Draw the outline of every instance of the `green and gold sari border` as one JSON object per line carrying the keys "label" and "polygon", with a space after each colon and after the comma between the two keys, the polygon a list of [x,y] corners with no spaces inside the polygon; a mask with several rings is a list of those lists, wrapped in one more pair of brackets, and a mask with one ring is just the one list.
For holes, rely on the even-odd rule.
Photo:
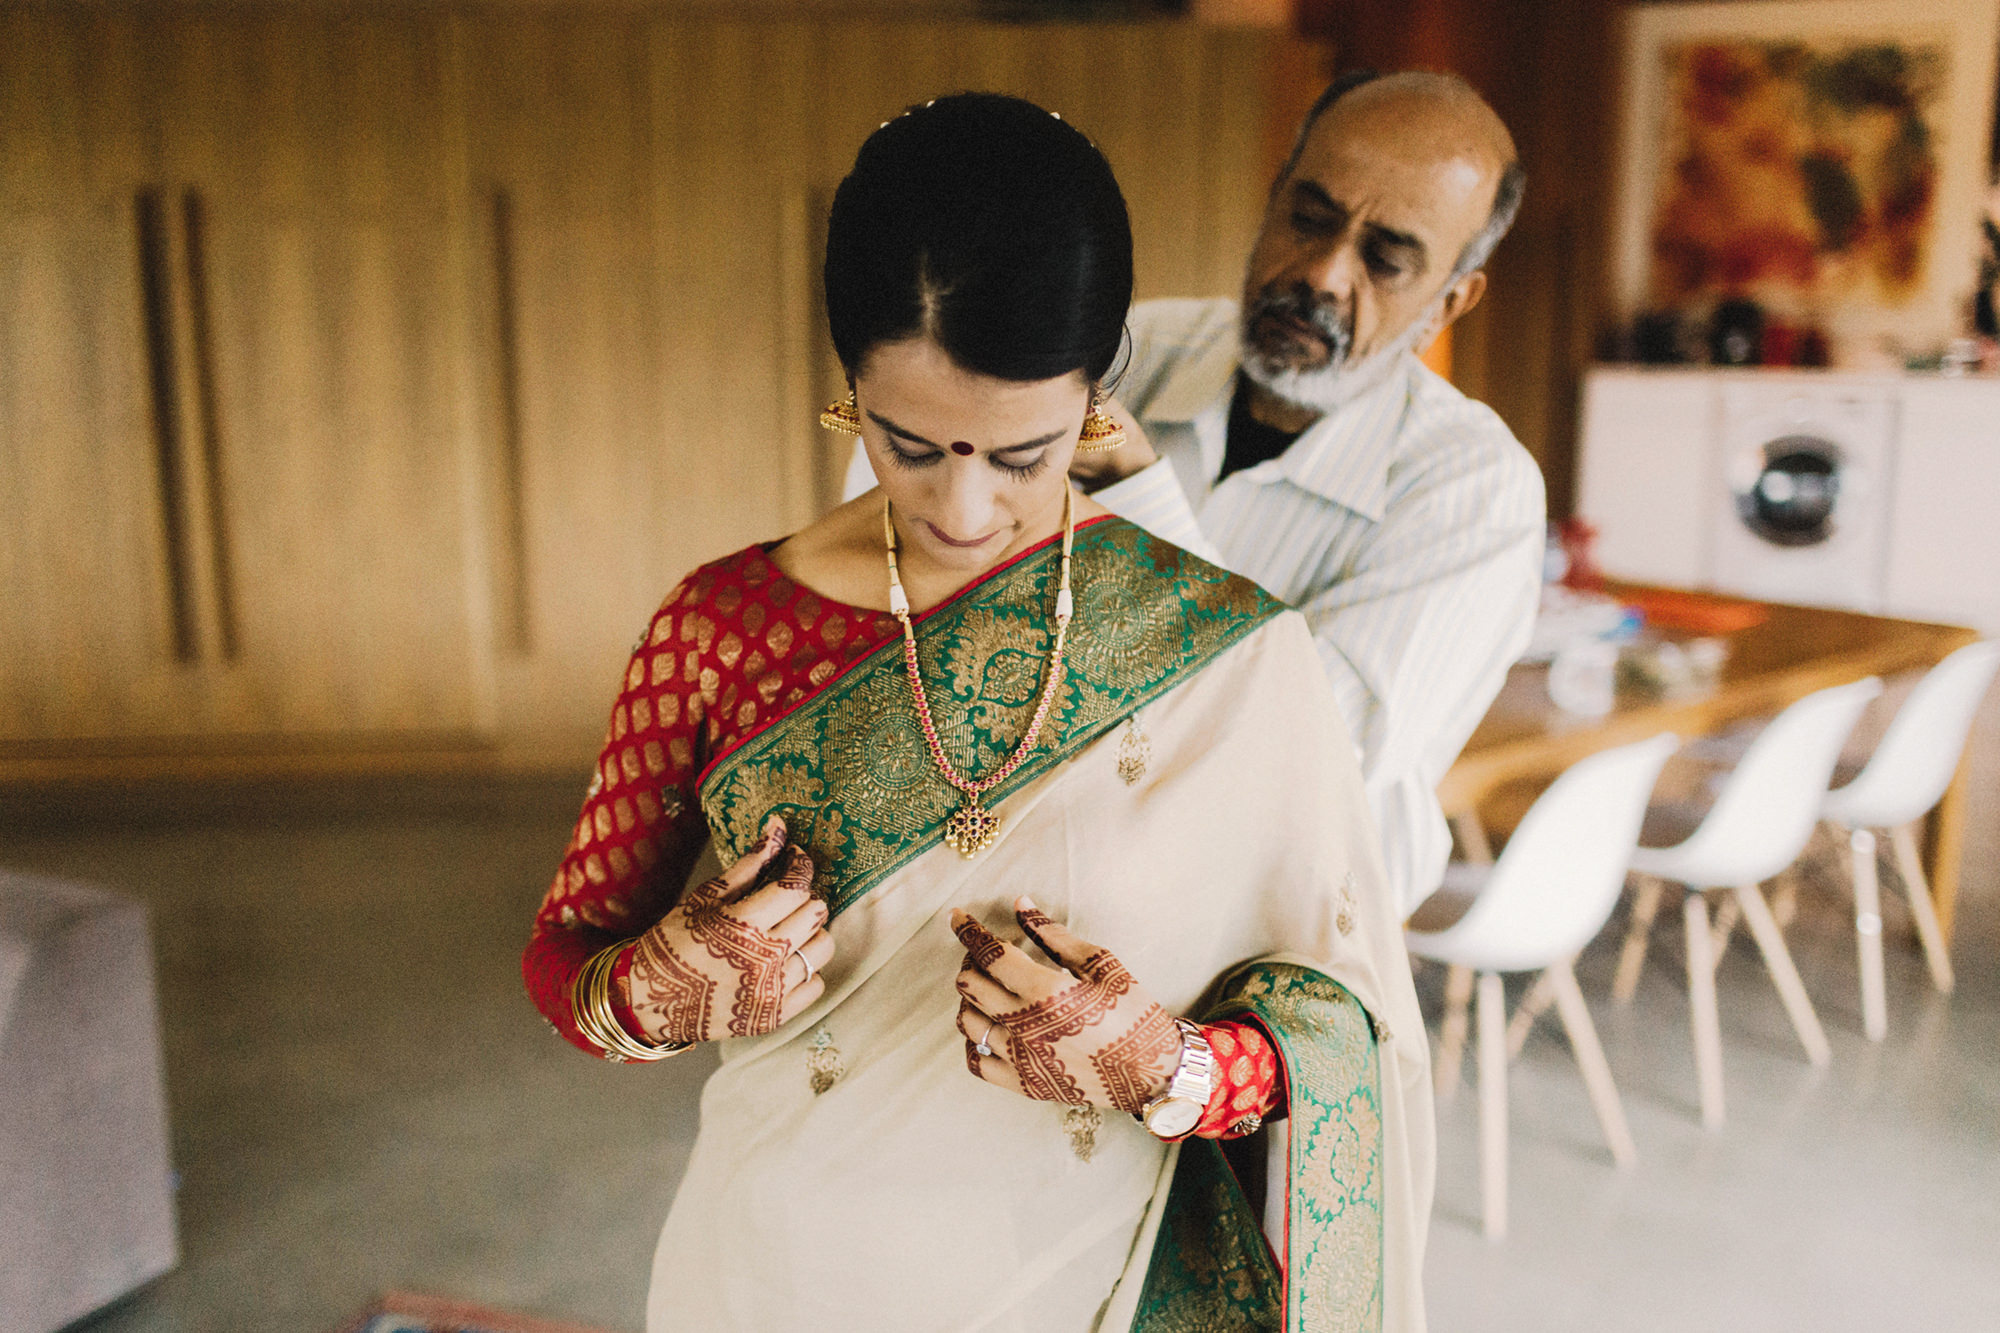
{"label": "green and gold sari border", "polygon": [[[874,651],[794,710],[713,763],[700,782],[701,801],[724,861],[742,853],[769,812],[780,812],[816,862],[823,893],[835,915],[940,842],[943,823],[958,808],[959,796],[936,771],[923,746],[897,640]],[[1201,561],[1123,519],[1109,518],[1079,529],[1073,551],[1077,614],[1071,624],[1065,679],[1041,738],[1019,769],[985,797],[995,807],[1134,712],[1183,682],[1285,608],[1256,585]],[[1038,689],[1057,562],[1053,546],[1026,555],[927,614],[918,643],[934,707],[960,716],[946,743],[982,756],[971,771],[988,770],[1019,736]]]}
{"label": "green and gold sari border", "polygon": [[1251,963],[1228,978],[1201,1022],[1254,1017],[1278,1044],[1288,1082],[1287,1251],[1282,1272],[1273,1261],[1257,1215],[1216,1144],[1200,1140],[1184,1142],[1132,1328],[1135,1333],[1181,1333],[1185,1330],[1223,1328],[1293,1333],[1369,1333],[1382,1325],[1384,1228],[1379,1047],[1370,1015],[1351,993],[1323,973],[1287,962]]}
{"label": "green and gold sari border", "polygon": [[[765,721],[710,758],[696,777],[696,788],[699,792],[710,777],[725,761],[795,713],[806,708],[853,673],[869,668],[886,654],[902,655],[902,639],[898,633],[848,664],[826,680],[814,693],[788,708],[772,714]],[[1016,554],[950,595],[936,605],[912,616],[912,624],[920,630],[931,618],[946,612],[962,599],[975,593],[983,586],[1059,543],[1062,535],[1057,533]],[[1091,516],[1075,527],[1076,535],[1100,524],[1124,521],[1109,513]],[[839,602],[820,594],[813,594],[829,605],[873,616],[884,613]],[[764,558],[776,570],[771,554],[780,543],[760,548]],[[778,569],[779,576],[797,584]]]}

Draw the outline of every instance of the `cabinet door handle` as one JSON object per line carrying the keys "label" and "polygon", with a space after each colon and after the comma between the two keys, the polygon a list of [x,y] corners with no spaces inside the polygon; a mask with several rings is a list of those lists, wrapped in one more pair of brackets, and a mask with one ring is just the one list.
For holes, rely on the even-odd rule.
{"label": "cabinet door handle", "polygon": [[155,460],[158,476],[173,655],[178,662],[191,663],[199,657],[193,574],[185,496],[186,469],[170,274],[170,241],[165,203],[158,188],[141,188],[135,196],[135,218]]}
{"label": "cabinet door handle", "polygon": [[518,297],[515,281],[514,224],[511,196],[504,187],[495,187],[491,196],[494,278],[494,321],[499,448],[498,518],[500,557],[496,564],[504,581],[499,617],[505,647],[524,655],[533,648],[527,547],[524,444],[521,404]]}
{"label": "cabinet door handle", "polygon": [[181,197],[191,357],[203,463],[204,503],[218,648],[223,661],[235,661],[239,648],[230,544],[226,513],[226,482],[223,467],[208,265],[208,215],[200,192],[187,187]]}

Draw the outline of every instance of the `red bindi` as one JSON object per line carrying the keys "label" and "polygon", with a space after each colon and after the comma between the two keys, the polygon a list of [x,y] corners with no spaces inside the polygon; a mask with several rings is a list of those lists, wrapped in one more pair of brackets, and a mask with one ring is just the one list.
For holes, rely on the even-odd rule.
{"label": "red bindi", "polygon": [[959,441],[951,443],[950,447],[953,452],[961,456],[970,456],[975,452],[974,447],[968,442]]}

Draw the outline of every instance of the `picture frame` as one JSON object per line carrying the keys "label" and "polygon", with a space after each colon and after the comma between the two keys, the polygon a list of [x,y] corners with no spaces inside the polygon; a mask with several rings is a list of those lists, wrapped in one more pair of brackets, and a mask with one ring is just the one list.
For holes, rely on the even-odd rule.
{"label": "picture frame", "polygon": [[1622,96],[1611,274],[1614,313],[1625,324],[1650,311],[1701,322],[1725,301],[1753,301],[1773,319],[1819,330],[1829,342],[1836,365],[1885,366],[1934,352],[1968,330],[1981,242],[1979,218],[1990,172],[1996,63],[2000,63],[2000,0],[1712,0],[1628,8],[1622,27]]}

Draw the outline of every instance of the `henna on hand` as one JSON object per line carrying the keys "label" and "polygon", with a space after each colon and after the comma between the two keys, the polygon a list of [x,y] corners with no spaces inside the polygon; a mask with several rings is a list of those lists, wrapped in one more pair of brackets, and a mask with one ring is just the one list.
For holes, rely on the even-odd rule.
{"label": "henna on hand", "polygon": [[633,957],[629,975],[631,1007],[643,1026],[673,1042],[705,1041],[711,1029],[712,1002],[718,982],[683,961],[660,930],[655,929],[642,936]]}
{"label": "henna on hand", "polygon": [[1182,1032],[1165,1010],[1155,1004],[1132,1030],[1091,1057],[1091,1064],[1116,1108],[1136,1114],[1169,1087],[1183,1051]]}
{"label": "henna on hand", "polygon": [[[787,888],[808,890],[813,864],[800,848],[779,854],[786,832],[782,821],[772,820],[761,843],[727,872],[700,885],[639,941],[629,973],[630,1007],[650,1034],[674,1041],[703,1041],[725,1036],[761,1035],[777,1028],[787,993],[786,965],[794,950],[789,942],[741,919],[731,909],[738,900],[761,886],[776,868],[783,867],[776,879]],[[730,992],[730,1009],[726,1026],[718,1027],[715,998],[725,986]],[[761,859],[763,863],[745,887],[744,863]]]}
{"label": "henna on hand", "polygon": [[[1168,1086],[1182,1050],[1181,1032],[1167,1011],[1144,995],[1131,974],[1110,951],[1084,944],[1031,904],[1016,912],[1022,929],[1063,971],[1048,968],[1021,957],[996,974],[993,966],[1008,956],[1005,945],[970,916],[958,921],[954,929],[967,948],[966,967],[982,975],[978,982],[960,981],[981,994],[979,1002],[1006,1032],[1008,1065],[1024,1096],[1071,1105],[1096,1104],[1136,1113]],[[1002,974],[1012,983],[1012,996],[1037,995],[1018,1007],[991,1007],[987,991],[1008,992]],[[968,1039],[968,1065],[983,1076],[979,1058]],[[1053,988],[1040,995],[1043,977]]]}
{"label": "henna on hand", "polygon": [[784,997],[784,966],[792,950],[787,942],[770,936],[728,914],[718,894],[696,895],[687,908],[686,925],[688,936],[738,975],[727,1032],[731,1036],[756,1035],[776,1029]]}

